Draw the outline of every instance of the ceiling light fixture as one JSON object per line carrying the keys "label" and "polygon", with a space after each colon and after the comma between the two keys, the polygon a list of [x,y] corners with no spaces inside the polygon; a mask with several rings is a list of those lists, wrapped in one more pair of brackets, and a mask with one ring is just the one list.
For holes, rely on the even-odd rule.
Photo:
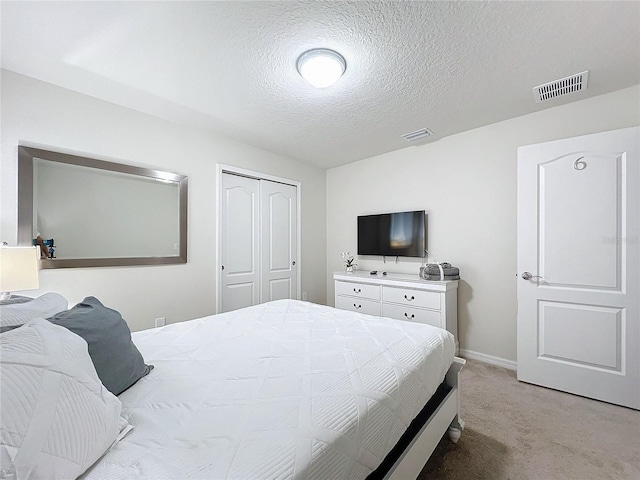
{"label": "ceiling light fixture", "polygon": [[317,88],[325,88],[334,84],[344,73],[346,69],[346,60],[338,53],[330,49],[317,48],[305,52],[297,59],[297,70],[304,79],[313,86]]}

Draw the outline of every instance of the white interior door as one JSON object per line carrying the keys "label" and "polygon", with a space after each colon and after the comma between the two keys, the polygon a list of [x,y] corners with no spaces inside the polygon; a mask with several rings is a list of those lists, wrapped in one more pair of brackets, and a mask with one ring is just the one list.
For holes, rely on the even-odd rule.
{"label": "white interior door", "polygon": [[640,231],[640,176],[639,159],[640,129],[636,127],[518,148],[518,379],[524,381],[640,410]]}
{"label": "white interior door", "polygon": [[261,181],[262,239],[262,302],[288,298],[297,298],[297,190],[295,186],[268,181]]}
{"label": "white interior door", "polygon": [[220,312],[226,312],[260,303],[260,180],[225,173],[222,177],[221,234],[221,281]]}

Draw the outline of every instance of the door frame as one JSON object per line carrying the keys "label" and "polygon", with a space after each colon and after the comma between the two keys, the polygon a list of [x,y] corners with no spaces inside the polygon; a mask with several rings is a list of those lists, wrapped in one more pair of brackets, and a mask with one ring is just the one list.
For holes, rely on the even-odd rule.
{"label": "door frame", "polygon": [[[301,296],[301,274],[302,270],[301,251],[301,182],[281,177],[266,174],[234,166],[218,163],[216,166],[216,186],[217,190],[216,201],[216,233],[215,237],[216,245],[215,249],[216,251],[215,263],[216,273],[216,300],[215,313],[220,313],[222,290],[222,271],[220,268],[222,253],[221,249],[222,243],[221,241],[222,197],[223,190],[222,185],[223,174],[226,173],[261,180],[265,180],[290,185],[296,187],[297,216],[296,221],[297,239],[296,266],[298,267],[297,284],[297,294],[296,299],[300,300]],[[263,294],[260,290],[260,298]]]}

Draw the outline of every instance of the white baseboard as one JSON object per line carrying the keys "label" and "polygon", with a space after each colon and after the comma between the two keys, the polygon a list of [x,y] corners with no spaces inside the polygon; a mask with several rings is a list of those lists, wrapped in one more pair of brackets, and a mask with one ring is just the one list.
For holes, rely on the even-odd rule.
{"label": "white baseboard", "polygon": [[493,365],[516,371],[517,369],[517,362],[473,351],[464,349],[459,349],[459,355],[466,358],[481,361]]}

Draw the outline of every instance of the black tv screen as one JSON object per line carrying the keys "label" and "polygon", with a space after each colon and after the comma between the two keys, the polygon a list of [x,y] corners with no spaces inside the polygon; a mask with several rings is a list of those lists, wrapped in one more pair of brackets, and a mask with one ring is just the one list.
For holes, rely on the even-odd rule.
{"label": "black tv screen", "polygon": [[420,211],[400,212],[374,215],[358,216],[358,255],[402,256],[407,257],[424,257],[426,248],[426,221],[425,210]]}

